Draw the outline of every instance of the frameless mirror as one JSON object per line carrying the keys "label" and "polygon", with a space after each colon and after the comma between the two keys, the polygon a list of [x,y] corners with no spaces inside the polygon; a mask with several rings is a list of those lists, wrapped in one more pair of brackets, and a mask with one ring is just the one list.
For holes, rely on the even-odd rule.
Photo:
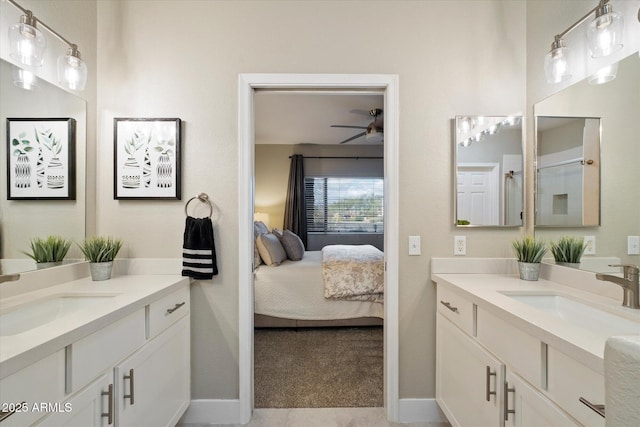
{"label": "frameless mirror", "polygon": [[[21,251],[29,251],[31,238],[58,235],[76,241],[82,240],[85,236],[85,176],[86,130],[86,101],[52,84],[40,79],[35,80],[35,86],[29,91],[14,84],[14,75],[19,76],[20,69],[5,61],[0,59],[0,131],[3,136],[0,146],[0,264],[2,275],[36,269],[35,262]],[[70,118],[75,119],[75,165],[69,165],[75,168],[76,181],[75,200],[8,200],[8,156],[13,155],[13,150],[9,149],[7,129],[7,118],[28,118],[43,119]],[[79,260],[84,258],[73,244],[67,255],[66,260]]]}
{"label": "frameless mirror", "polygon": [[[536,222],[535,235],[549,241],[559,239],[562,235],[593,236],[595,240],[594,254],[586,254],[582,257],[580,268],[591,271],[603,271],[610,263],[640,264],[640,255],[629,254],[628,236],[640,236],[640,191],[638,185],[640,181],[640,145],[638,141],[640,130],[640,58],[637,52],[619,62],[617,78],[602,85],[589,85],[585,79],[534,105],[535,117],[600,117],[600,227],[578,228],[572,226],[542,227]],[[536,211],[540,210],[539,202],[540,198],[536,196]],[[592,167],[578,165],[583,171]]]}
{"label": "frameless mirror", "polygon": [[454,141],[455,189],[454,224],[459,227],[470,226],[493,227],[514,227],[521,226],[523,222],[523,134],[522,117],[506,116],[456,116],[454,123]]}
{"label": "frameless mirror", "polygon": [[600,222],[600,118],[536,116],[536,159],[537,163],[536,174],[536,199],[535,226],[562,226],[566,227],[597,226]]}

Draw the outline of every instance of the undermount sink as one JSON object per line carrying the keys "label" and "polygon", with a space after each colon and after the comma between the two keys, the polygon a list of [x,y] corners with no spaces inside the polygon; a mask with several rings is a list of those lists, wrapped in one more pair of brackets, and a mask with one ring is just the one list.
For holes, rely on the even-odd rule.
{"label": "undermount sink", "polygon": [[118,294],[102,294],[98,295],[74,294],[63,294],[43,298],[5,310],[0,313],[0,336],[15,335],[43,325],[49,322],[53,321],[108,300]]}
{"label": "undermount sink", "polygon": [[619,334],[640,334],[640,315],[637,321],[626,318],[564,296],[555,294],[527,294],[507,292],[501,292],[502,294],[536,309],[591,331],[609,336]]}

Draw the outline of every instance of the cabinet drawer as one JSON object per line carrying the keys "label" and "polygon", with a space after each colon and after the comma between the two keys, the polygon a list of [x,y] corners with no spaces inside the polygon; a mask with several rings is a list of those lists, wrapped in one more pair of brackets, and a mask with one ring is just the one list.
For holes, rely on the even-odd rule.
{"label": "cabinet drawer", "polygon": [[[0,415],[1,427],[23,426],[31,424],[38,419],[48,414],[47,408],[40,410],[40,403],[55,404],[64,400],[65,382],[65,357],[63,349],[9,376],[0,381],[0,402],[2,411],[14,412],[10,415],[6,414]],[[8,416],[2,420],[3,415]]]}
{"label": "cabinet drawer", "polygon": [[157,301],[150,304],[149,309],[149,338],[155,337],[185,315],[190,312],[190,296],[188,283],[177,290]]}
{"label": "cabinet drawer", "polygon": [[590,426],[605,426],[605,419],[580,401],[581,396],[594,404],[603,405],[605,401],[604,388],[604,376],[599,374],[565,355],[550,346],[548,352],[548,383],[547,394],[557,403],[582,424]]}
{"label": "cabinet drawer", "polygon": [[140,309],[134,313],[110,325],[99,331],[79,340],[71,345],[70,382],[71,386],[68,392],[75,392],[145,343],[145,319],[144,310]]}
{"label": "cabinet drawer", "polygon": [[473,303],[463,297],[448,289],[438,286],[437,291],[437,301],[438,311],[444,316],[469,335],[473,335],[473,324],[474,320],[473,311]]}
{"label": "cabinet drawer", "polygon": [[509,366],[513,367],[520,375],[534,385],[540,387],[542,383],[542,365],[545,354],[545,349],[540,341],[485,310],[478,308],[476,329],[479,342],[492,351],[495,355]]}

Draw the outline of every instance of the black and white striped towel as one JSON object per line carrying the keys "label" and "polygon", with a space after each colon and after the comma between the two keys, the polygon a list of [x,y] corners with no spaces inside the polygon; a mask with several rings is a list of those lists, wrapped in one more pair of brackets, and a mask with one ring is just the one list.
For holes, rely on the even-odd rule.
{"label": "black and white striped towel", "polygon": [[183,248],[183,263],[182,276],[188,276],[200,280],[207,280],[218,274],[212,222],[210,218],[194,218],[187,215],[185,226]]}

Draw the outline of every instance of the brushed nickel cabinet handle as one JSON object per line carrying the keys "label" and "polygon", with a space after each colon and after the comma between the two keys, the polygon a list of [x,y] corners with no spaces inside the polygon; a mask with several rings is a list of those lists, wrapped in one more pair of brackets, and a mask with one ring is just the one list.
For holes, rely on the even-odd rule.
{"label": "brushed nickel cabinet handle", "polygon": [[104,396],[108,396],[108,408],[106,413],[101,413],[101,417],[106,417],[109,425],[113,424],[113,408],[114,404],[113,399],[114,394],[113,393],[113,384],[109,384],[108,389],[107,391],[102,391],[101,395]]}
{"label": "brushed nickel cabinet handle", "polygon": [[183,301],[184,302],[178,303],[177,302],[173,308],[166,309],[167,313],[167,314],[171,314],[187,303]]}
{"label": "brushed nickel cabinet handle", "polygon": [[13,405],[13,409],[5,410],[0,410],[0,422],[4,421],[6,419],[12,415],[19,411],[22,412],[24,411],[24,405],[26,405],[25,401]]}
{"label": "brushed nickel cabinet handle", "polygon": [[133,368],[129,370],[129,375],[124,375],[123,379],[126,380],[128,379],[130,382],[130,393],[128,394],[124,394],[123,397],[125,399],[129,398],[131,406],[132,405],[134,405],[134,370]]}
{"label": "brushed nickel cabinet handle", "polygon": [[451,303],[447,302],[441,300],[440,303],[450,310],[455,313],[458,313],[458,308],[451,305]]}
{"label": "brushed nickel cabinet handle", "polygon": [[496,376],[496,372],[491,372],[491,370],[490,366],[486,366],[486,402],[490,402],[491,395],[497,395],[497,391],[491,391],[490,378]]}
{"label": "brushed nickel cabinet handle", "polygon": [[585,398],[580,396],[579,401],[598,414],[602,417],[605,418],[605,405],[599,404],[594,404],[590,402]]}
{"label": "brushed nickel cabinet handle", "polygon": [[505,398],[504,407],[504,417],[505,421],[508,421],[509,415],[510,414],[514,414],[516,413],[515,406],[515,397],[514,400],[514,409],[509,409],[509,393],[515,393],[515,388],[509,388],[508,384],[505,380],[504,385],[504,400]]}

